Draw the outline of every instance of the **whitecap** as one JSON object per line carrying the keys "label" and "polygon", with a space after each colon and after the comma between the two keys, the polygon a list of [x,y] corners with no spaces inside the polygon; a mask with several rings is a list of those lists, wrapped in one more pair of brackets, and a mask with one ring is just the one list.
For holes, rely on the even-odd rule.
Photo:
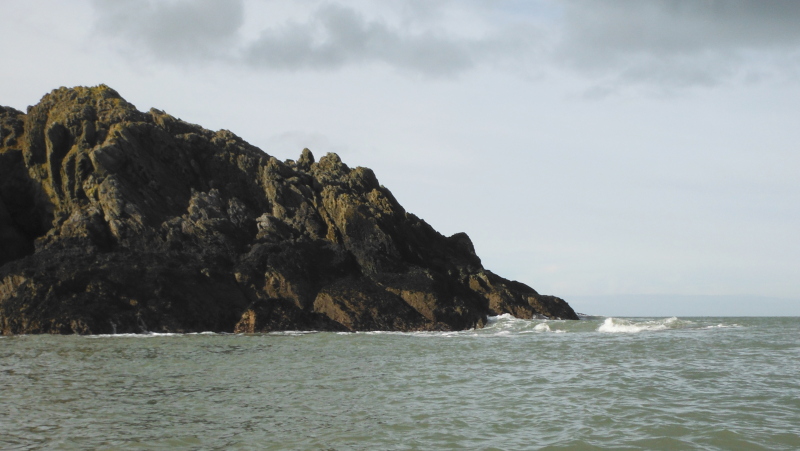
{"label": "whitecap", "polygon": [[510,328],[526,324],[530,321],[514,317],[508,313],[507,313],[496,316],[491,316],[487,318],[487,322],[484,328],[490,328],[494,327],[499,328]]}
{"label": "whitecap", "polygon": [[188,334],[174,333],[164,333],[147,332],[143,333],[131,333],[109,334],[105,334],[87,335],[86,338],[147,338],[162,337],[183,336]]}
{"label": "whitecap", "polygon": [[673,320],[678,321],[675,317],[660,321],[649,321],[637,323],[633,321],[610,317],[608,317],[597,329],[598,332],[613,333],[637,333],[643,331],[663,330],[667,328],[667,324]]}
{"label": "whitecap", "polygon": [[[276,331],[268,332],[267,335],[290,336],[296,336],[312,334],[318,333],[318,331],[312,330],[288,330],[284,331]],[[346,334],[349,332],[343,332]]]}
{"label": "whitecap", "polygon": [[708,329],[727,328],[734,328],[743,327],[737,324],[723,324],[719,323],[721,324],[707,326],[703,329]]}
{"label": "whitecap", "polygon": [[539,323],[534,326],[533,330],[537,332],[551,332],[551,330],[548,324],[544,323]]}

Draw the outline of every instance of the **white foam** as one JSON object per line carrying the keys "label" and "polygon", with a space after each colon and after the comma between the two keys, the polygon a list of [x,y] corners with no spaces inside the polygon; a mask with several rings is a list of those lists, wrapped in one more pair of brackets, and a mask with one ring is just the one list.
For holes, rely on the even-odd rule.
{"label": "white foam", "polygon": [[667,324],[673,324],[679,320],[674,317],[660,321],[649,321],[638,323],[632,321],[609,317],[596,329],[600,332],[611,333],[637,333],[643,331],[648,331],[663,330],[668,328]]}
{"label": "white foam", "polygon": [[520,319],[515,317],[510,314],[506,313],[498,316],[488,317],[487,320],[486,328],[496,327],[505,328],[509,328],[529,322],[526,320]]}
{"label": "white foam", "polygon": [[144,338],[167,337],[178,337],[194,335],[233,335],[226,333],[221,333],[209,331],[202,332],[178,333],[162,333],[154,332],[132,333],[104,334],[86,335],[85,338]]}
{"label": "white foam", "polygon": [[511,320],[516,319],[514,316],[508,313],[507,313],[495,316],[490,316],[487,318],[487,322],[490,323],[496,322],[502,320]]}
{"label": "white foam", "polygon": [[285,331],[276,331],[268,332],[267,335],[293,336],[307,335],[317,333],[317,331],[311,330],[305,331],[307,330],[287,330]]}
{"label": "white foam", "polygon": [[731,324],[727,325],[723,324],[719,324],[717,325],[713,325],[707,326],[703,329],[707,329],[726,328],[734,328],[743,327],[737,324]]}
{"label": "white foam", "polygon": [[183,336],[189,334],[173,333],[158,333],[148,332],[146,333],[131,333],[109,334],[105,334],[89,335],[85,338],[145,338],[164,337]]}
{"label": "white foam", "polygon": [[533,330],[537,332],[551,332],[551,330],[548,324],[544,323],[539,323],[534,326]]}

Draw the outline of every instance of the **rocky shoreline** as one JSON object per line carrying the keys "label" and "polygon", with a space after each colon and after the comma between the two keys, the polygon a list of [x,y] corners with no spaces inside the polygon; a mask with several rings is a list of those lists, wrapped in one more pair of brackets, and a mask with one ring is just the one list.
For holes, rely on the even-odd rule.
{"label": "rocky shoreline", "polygon": [[541,295],[523,283],[507,280],[483,268],[466,233],[445,237],[401,206],[368,168],[346,166],[335,153],[317,160],[307,148],[296,161],[281,162],[226,130],[212,132],[154,109],[141,113],[109,86],[55,89],[25,113],[0,106],[0,326],[3,334],[43,333],[220,332],[256,332],[305,329],[339,331],[382,330],[457,330],[483,326],[487,316],[508,313],[521,318],[541,317],[579,319],[560,297]]}

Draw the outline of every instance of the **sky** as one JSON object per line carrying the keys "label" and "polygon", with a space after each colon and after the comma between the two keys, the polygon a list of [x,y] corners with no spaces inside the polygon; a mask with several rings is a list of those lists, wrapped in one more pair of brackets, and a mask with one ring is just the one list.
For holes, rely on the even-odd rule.
{"label": "sky", "polygon": [[800,315],[800,26],[800,2],[789,0],[590,0],[410,0],[400,1],[134,0],[0,1],[3,23],[0,51],[0,104],[23,110],[55,87],[108,84],[142,111],[153,107],[213,130],[226,128],[279,159],[295,159],[306,146],[318,157],[334,151],[350,166],[369,166],[406,209],[424,219],[443,234],[468,232],[486,269],[563,298],[579,312],[614,315]]}

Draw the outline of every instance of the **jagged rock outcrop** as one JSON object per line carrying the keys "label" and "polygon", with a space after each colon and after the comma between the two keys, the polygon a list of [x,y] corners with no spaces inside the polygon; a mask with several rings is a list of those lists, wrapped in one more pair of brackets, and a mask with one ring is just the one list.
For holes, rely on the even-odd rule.
{"label": "jagged rock outcrop", "polygon": [[215,133],[156,110],[141,112],[104,85],[92,88],[58,88],[25,113],[0,106],[0,327],[3,333],[97,333],[155,331],[204,331],[253,332],[294,329],[337,330],[451,330],[483,326],[488,315],[507,313],[524,318],[540,316],[578,319],[572,309],[560,298],[540,295],[525,284],[509,281],[484,269],[466,233],[443,237],[422,220],[404,210],[369,168],[349,168],[333,153],[316,160],[307,148],[297,161],[280,162],[225,129]]}

